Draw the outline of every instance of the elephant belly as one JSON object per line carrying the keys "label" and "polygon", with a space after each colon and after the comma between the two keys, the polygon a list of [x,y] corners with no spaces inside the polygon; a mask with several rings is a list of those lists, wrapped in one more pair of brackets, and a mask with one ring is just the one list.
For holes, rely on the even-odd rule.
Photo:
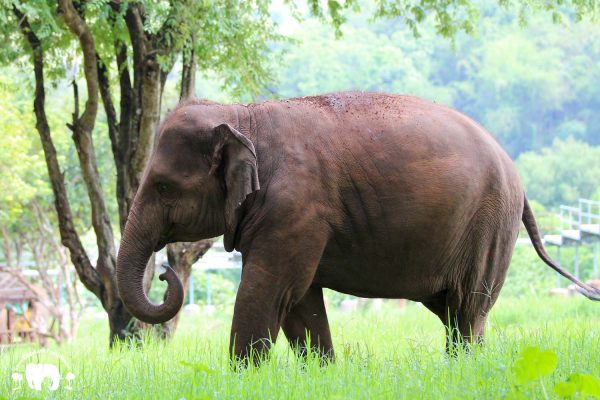
{"label": "elephant belly", "polygon": [[[329,224],[333,229],[332,236],[327,244],[315,277],[315,284],[342,292],[363,297],[426,299],[445,288],[448,270],[455,258],[451,249],[468,228],[465,222],[472,213],[472,203],[460,194],[469,192],[467,179],[460,180],[440,174],[428,180],[426,185],[401,180],[400,174],[371,178],[369,184],[356,180],[350,189],[341,192],[343,215]],[[418,176],[416,171],[411,176]]]}
{"label": "elephant belly", "polygon": [[369,251],[369,245],[355,252],[349,251],[344,254],[340,253],[333,255],[331,251],[326,252],[320,263],[313,282],[316,285],[355,296],[371,298],[406,298],[417,301],[424,301],[444,289],[445,285],[445,265],[437,263],[439,258],[434,251],[421,253],[418,248],[413,248],[405,254],[393,254],[382,255],[380,251]]}

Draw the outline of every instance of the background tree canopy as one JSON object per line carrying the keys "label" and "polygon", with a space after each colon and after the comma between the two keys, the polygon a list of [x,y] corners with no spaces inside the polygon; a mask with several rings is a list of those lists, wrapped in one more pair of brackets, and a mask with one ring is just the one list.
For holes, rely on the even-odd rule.
{"label": "background tree canopy", "polygon": [[[595,67],[600,61],[600,33],[595,22],[585,19],[575,24],[569,22],[585,16],[594,18],[598,12],[590,2],[569,2],[560,14],[563,23],[554,23],[558,16],[552,13],[532,14],[530,10],[544,6],[536,2],[523,5],[504,1],[497,3],[474,4],[461,12],[463,19],[447,19],[415,9],[411,16],[422,15],[416,40],[408,20],[398,17],[400,10],[361,4],[361,14],[352,12],[357,3],[347,2],[334,17],[309,1],[317,15],[312,17],[302,4],[292,9],[282,4],[270,5],[269,12],[278,29],[274,32],[249,20],[236,30],[246,13],[232,13],[230,8],[199,8],[193,12],[210,11],[196,30],[204,35],[199,46],[197,96],[222,101],[249,101],[260,98],[301,96],[339,90],[358,89],[413,94],[456,107],[481,123],[494,134],[515,160],[524,152],[541,150],[552,146],[555,140],[571,138],[596,147],[600,144],[600,71]],[[68,180],[77,184],[77,161],[75,151],[67,145],[68,132],[63,124],[69,120],[65,107],[72,103],[68,79],[80,62],[74,49],[52,31],[63,32],[50,17],[51,3],[22,2],[34,13],[45,15],[43,31],[52,41],[49,45],[49,76],[53,85],[49,95],[48,112]],[[30,108],[31,95],[15,87],[32,89],[32,78],[22,54],[14,42],[5,42],[0,53],[5,65],[0,89],[7,116],[16,108],[21,110],[20,118],[3,118],[2,124],[18,124],[22,131],[31,130],[35,124]],[[562,182],[571,188],[567,197],[556,194],[559,189],[539,193],[536,187],[547,188],[554,173],[551,168],[540,168],[550,150],[543,152],[534,172],[532,162],[518,162],[530,196],[546,206],[555,207],[562,202],[571,202],[578,196],[594,196],[598,183],[592,179],[583,179],[587,183]],[[114,198],[114,171],[106,129],[106,117],[101,109],[94,135],[102,185],[109,198]],[[28,201],[13,201],[9,207],[8,196],[27,197],[28,187],[43,187],[45,167],[38,165],[38,174],[4,172],[21,181],[6,186],[22,190],[5,190],[7,205],[2,211],[21,208]],[[99,1],[87,4],[95,15],[93,29],[103,41],[98,42],[100,52],[110,53],[111,31],[106,28]],[[178,101],[180,62],[166,79],[163,114]],[[2,157],[18,161],[11,168],[32,168],[27,156],[41,160],[36,135],[30,134],[30,152],[16,151],[18,159],[4,151]],[[88,227],[90,215],[85,212],[85,194],[81,185],[67,185],[75,212]],[[234,43],[247,34],[252,34],[253,50],[246,55],[234,50],[223,37]],[[153,11],[147,26],[153,30],[167,17],[168,3],[160,3]],[[593,177],[597,164],[586,158],[577,161]],[[560,162],[566,172],[582,168],[571,167],[571,158]],[[453,29],[443,28],[440,21],[459,21]],[[363,14],[392,16],[388,19],[366,19]],[[258,57],[261,43],[268,43],[269,51]],[[439,36],[440,29],[453,35],[452,41]],[[108,204],[114,217],[117,206],[110,200]],[[122,25],[117,25],[116,33],[126,36]],[[294,9],[305,18],[300,21],[293,16]],[[292,39],[282,41],[281,33]],[[10,141],[20,141],[17,133]],[[242,70],[257,71],[243,75]],[[14,33],[14,27],[6,26],[7,30]],[[15,131],[7,125],[5,132]],[[208,43],[221,43],[211,48]]]}
{"label": "background tree canopy", "polygon": [[285,55],[278,69],[276,83],[269,88],[279,95],[286,97],[340,90],[357,89],[413,94],[456,107],[481,123],[494,134],[514,158],[523,152],[552,145],[554,139],[572,137],[596,146],[600,144],[600,71],[595,67],[600,60],[600,31],[595,23],[585,22],[574,25],[555,24],[548,15],[531,16],[527,26],[522,25],[518,12],[508,11],[499,6],[488,5],[484,8],[474,36],[458,33],[453,42],[437,36],[433,24],[426,22],[420,30],[420,36],[416,41],[401,20],[379,20],[370,23],[360,16],[351,16],[342,28],[343,36],[336,41],[332,29],[311,19],[294,30],[293,38],[299,41],[280,45]]}

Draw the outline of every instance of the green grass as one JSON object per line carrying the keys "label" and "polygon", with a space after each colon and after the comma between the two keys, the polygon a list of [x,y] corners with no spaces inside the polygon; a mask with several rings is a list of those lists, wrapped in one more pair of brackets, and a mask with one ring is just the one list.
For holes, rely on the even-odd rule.
{"label": "green grass", "polygon": [[[485,346],[473,348],[471,353],[449,358],[444,353],[444,329],[436,317],[421,306],[412,303],[402,311],[387,303],[382,311],[334,312],[329,316],[338,359],[335,364],[321,367],[314,357],[304,363],[293,356],[283,336],[278,340],[270,360],[258,368],[252,367],[238,374],[229,369],[227,350],[230,316],[225,313],[204,318],[184,319],[174,339],[169,342],[148,341],[141,349],[120,348],[110,352],[107,347],[107,327],[103,321],[85,321],[76,340],[72,344],[50,349],[64,356],[76,377],[71,392],[62,388],[55,392],[35,392],[26,387],[11,393],[12,375],[26,353],[36,349],[21,347],[8,349],[0,355],[0,398],[32,398],[117,399],[124,398],[189,399],[220,398],[261,399],[267,398],[296,399],[365,399],[432,398],[441,399],[558,398],[552,388],[574,373],[585,373],[600,378],[600,305],[581,298],[562,299],[540,297],[524,299],[501,298],[489,317]],[[551,351],[559,357],[557,369],[539,379],[518,385],[515,365],[523,350],[529,346]]]}

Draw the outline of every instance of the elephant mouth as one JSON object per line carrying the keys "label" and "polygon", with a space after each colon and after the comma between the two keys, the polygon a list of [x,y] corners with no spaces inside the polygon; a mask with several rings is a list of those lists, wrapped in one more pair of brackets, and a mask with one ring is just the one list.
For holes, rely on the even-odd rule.
{"label": "elephant mouth", "polygon": [[168,242],[166,239],[162,238],[160,238],[156,245],[154,249],[154,252],[157,252],[161,250],[165,247]]}
{"label": "elephant mouth", "polygon": [[177,227],[175,224],[172,224],[165,234],[161,235],[158,240],[154,248],[154,252],[157,252],[163,249],[167,244],[177,242],[192,242],[211,237],[218,236],[216,235],[206,235],[190,233],[189,232],[185,233],[180,232],[176,234],[174,232]]}
{"label": "elephant mouth", "polygon": [[170,224],[165,231],[164,230],[161,236],[160,236],[154,249],[154,252],[157,252],[161,250],[169,243],[173,242],[173,240],[169,240],[172,236],[172,231],[174,227],[174,224]]}

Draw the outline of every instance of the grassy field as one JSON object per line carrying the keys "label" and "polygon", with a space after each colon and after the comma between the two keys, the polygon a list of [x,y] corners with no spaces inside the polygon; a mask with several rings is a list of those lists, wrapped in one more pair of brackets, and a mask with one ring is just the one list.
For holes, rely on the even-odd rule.
{"label": "grassy field", "polygon": [[[271,359],[260,368],[251,368],[238,374],[228,368],[227,347],[230,316],[222,312],[205,318],[184,318],[175,338],[167,344],[150,340],[140,349],[120,348],[109,352],[107,346],[107,329],[103,321],[85,321],[76,340],[71,344],[49,350],[59,353],[65,362],[60,373],[73,372],[72,390],[66,390],[64,382],[57,391],[33,392],[24,381],[19,390],[13,391],[12,373],[25,370],[23,359],[36,348],[17,347],[4,350],[0,356],[0,398],[22,398],[115,399],[119,398],[188,399],[234,398],[247,399],[277,398],[282,399],[399,399],[443,399],[558,398],[555,388],[565,393],[581,390],[591,392],[600,377],[600,305],[581,298],[560,299],[543,297],[522,299],[501,298],[488,319],[486,345],[449,359],[444,352],[444,330],[436,317],[417,303],[400,310],[387,303],[380,312],[361,310],[346,313],[332,312],[330,317],[337,354],[337,363],[323,367],[313,358],[303,362],[294,357],[281,335]],[[582,389],[583,385],[577,377],[587,379],[587,389]],[[575,398],[587,398],[579,394],[575,393]]]}

